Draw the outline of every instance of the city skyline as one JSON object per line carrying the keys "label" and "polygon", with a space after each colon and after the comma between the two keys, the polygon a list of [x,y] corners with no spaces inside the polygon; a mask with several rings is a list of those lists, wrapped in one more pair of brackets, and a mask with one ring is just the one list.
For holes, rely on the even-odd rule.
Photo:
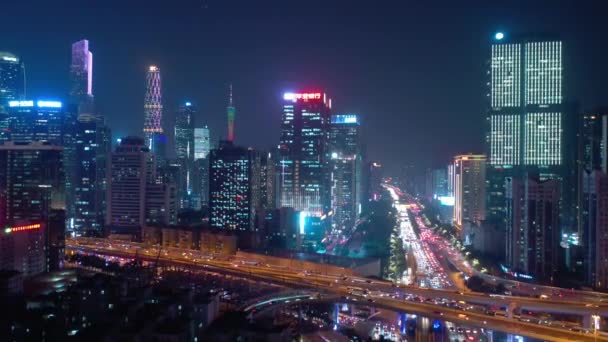
{"label": "city skyline", "polygon": [[[28,74],[28,91],[33,97],[47,95],[62,98],[68,88],[65,70],[69,68],[68,46],[77,40],[88,39],[96,56],[94,79],[97,107],[114,131],[114,138],[141,132],[141,110],[144,70],[153,63],[163,70],[165,115],[171,125],[175,109],[186,100],[200,107],[199,119],[210,126],[214,142],[227,136],[225,119],[226,89],[231,82],[238,97],[239,114],[236,121],[237,144],[266,149],[277,144],[281,96],[286,91],[324,89],[334,96],[336,112],[357,112],[368,125],[362,133],[369,153],[395,173],[404,163],[415,162],[433,165],[445,162],[455,153],[478,152],[483,136],[484,105],[477,95],[485,89],[482,79],[493,34],[500,29],[508,38],[511,34],[531,32],[565,32],[563,40],[568,52],[564,57],[565,68],[573,71],[566,75],[572,96],[564,101],[578,101],[583,109],[591,109],[607,101],[601,95],[606,86],[601,82],[608,70],[599,57],[606,48],[594,43],[599,37],[593,26],[600,24],[595,5],[545,8],[542,1],[532,5],[519,4],[523,14],[513,8],[485,5],[456,8],[428,8],[390,3],[381,8],[372,8],[356,2],[346,9],[338,4],[328,5],[327,14],[320,15],[308,9],[292,15],[296,25],[281,34],[272,29],[281,22],[273,18],[266,26],[257,22],[250,33],[244,33],[242,28],[252,21],[247,17],[251,11],[266,17],[281,12],[291,13],[292,5],[275,3],[257,6],[236,1],[225,4],[212,2],[202,4],[185,3],[169,9],[160,2],[141,10],[151,17],[166,16],[162,26],[148,28],[162,37],[177,36],[175,41],[149,39],[140,35],[143,22],[119,20],[102,6],[96,15],[117,20],[119,30],[95,25],[78,25],[79,19],[69,24],[86,28],[76,34],[70,25],[59,23],[52,38],[34,29],[36,36],[24,31],[18,38],[3,34],[4,49],[17,55],[26,63]],[[413,127],[411,144],[399,147],[391,137]],[[455,145],[440,139],[452,129],[465,133]],[[211,36],[229,14],[234,15],[235,26]],[[453,55],[447,63],[440,61],[440,56],[450,52],[457,44],[470,53]],[[392,19],[374,29],[379,20],[373,15],[368,23],[357,20],[367,12]],[[281,56],[287,35],[301,37],[285,56]],[[41,3],[31,15],[37,17],[56,11]],[[464,23],[466,15],[484,14],[487,18],[474,24]],[[421,23],[412,16],[432,15],[438,19],[432,23]],[[440,89],[447,101],[432,101],[432,89]],[[308,20],[319,20],[319,28],[306,30],[302,24]],[[40,61],[35,57],[41,48],[48,49],[48,58]],[[134,5],[118,6],[118,13],[133,13]],[[93,10],[76,5],[67,12],[82,10],[85,18]],[[263,61],[252,46],[258,46],[269,55]],[[561,22],[559,18],[566,13],[574,13],[572,22]],[[419,134],[426,129],[436,129],[436,138]],[[547,20],[539,23],[532,19],[541,12]],[[18,11],[23,5],[10,3],[9,10]],[[255,132],[263,129],[273,133],[261,137]],[[450,14],[457,10],[465,16],[460,20]],[[24,42],[46,40],[33,47]],[[414,37],[413,32],[422,32],[422,39]],[[390,32],[386,37],[379,37],[378,32]],[[584,24],[579,19],[584,13],[586,17]],[[351,16],[337,15],[343,10]],[[338,24],[345,28],[332,31]],[[397,13],[406,16],[397,21]]]}

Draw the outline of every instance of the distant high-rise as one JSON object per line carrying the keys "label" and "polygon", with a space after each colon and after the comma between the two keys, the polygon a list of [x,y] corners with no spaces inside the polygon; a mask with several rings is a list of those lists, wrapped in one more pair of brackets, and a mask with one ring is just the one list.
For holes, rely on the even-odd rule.
{"label": "distant high-rise", "polygon": [[155,181],[155,160],[149,149],[145,144],[143,139],[136,137],[127,137],[121,139],[120,143],[110,155],[110,166],[108,178],[107,212],[106,225],[117,227],[123,230],[138,233],[140,228],[145,222],[146,185]]}
{"label": "distant high-rise", "polygon": [[0,52],[0,112],[2,112],[2,108],[6,107],[9,100],[23,100],[26,95],[25,84],[25,67],[19,57],[11,53],[5,52]]}
{"label": "distant high-rise", "polygon": [[194,121],[195,109],[191,102],[186,102],[184,105],[180,106],[176,115],[174,131],[175,149],[177,161],[181,167],[180,177],[177,182],[177,193],[180,208],[189,208],[191,203],[191,198],[193,194],[193,172],[195,152]]}
{"label": "distant high-rise", "polygon": [[283,107],[280,142],[279,147],[279,162],[278,166],[280,199],[280,207],[291,207],[306,214],[303,215],[320,217],[325,213],[329,212],[330,202],[330,195],[328,171],[328,142],[331,106],[331,99],[324,93],[316,92],[304,93],[285,93],[283,97]]}
{"label": "distant high-rise", "polygon": [[348,115],[332,115],[331,120],[329,136],[329,152],[331,156],[330,162],[331,182],[331,207],[334,212],[334,222],[340,227],[350,227],[356,220],[357,216],[360,212],[361,196],[362,161],[360,137],[360,121],[357,115],[350,114]]}
{"label": "distant high-rise", "polygon": [[163,112],[162,98],[161,77],[160,70],[157,66],[151,65],[148,69],[146,76],[146,88],[144,102],[144,125],[143,132],[146,146],[157,156],[161,155],[165,152],[160,149],[164,148],[164,138],[162,124],[162,110]]}
{"label": "distant high-rise", "polygon": [[206,125],[205,127],[197,128],[194,129],[194,159],[196,160],[204,158],[207,158],[211,148],[210,145],[210,133],[209,129]]}
{"label": "distant high-rise", "polygon": [[89,230],[100,232],[102,223],[99,221],[97,201],[97,153],[97,125],[96,118],[91,115],[80,114],[77,123],[75,143],[76,161],[77,159],[74,189],[74,213],[73,230],[79,233]]}
{"label": "distant high-rise", "polygon": [[565,165],[572,161],[566,155],[569,145],[565,131],[567,124],[566,112],[563,105],[562,76],[563,71],[562,56],[562,42],[554,37],[532,36],[510,37],[502,33],[497,33],[492,41],[488,75],[488,105],[486,139],[486,146],[488,157],[487,185],[488,199],[488,219],[494,222],[505,222],[505,179],[511,177],[521,177],[526,170],[542,169],[545,178],[562,178]]}
{"label": "distant high-rise", "polygon": [[96,167],[97,165],[96,180],[97,185],[96,188],[96,209],[98,217],[98,222],[102,222],[105,223],[107,208],[107,195],[109,171],[109,159],[112,148],[112,133],[110,128],[98,117],[97,128],[96,126],[97,140],[97,156]]}
{"label": "distant high-rise", "polygon": [[62,163],[62,148],[48,143],[40,142],[4,142],[0,147],[0,226],[4,228],[0,238],[0,269],[15,269],[27,276],[43,272],[48,270],[47,260],[49,247],[46,232],[50,224],[49,220],[52,208],[62,208],[64,204],[64,181]]}
{"label": "distant high-rise", "polygon": [[210,226],[217,229],[240,231],[252,231],[254,226],[255,211],[258,207],[260,198],[259,189],[259,154],[251,149],[234,146],[231,141],[222,141],[218,149],[213,149],[209,156],[209,190]]}
{"label": "distant high-rise", "polygon": [[367,164],[366,170],[367,178],[366,182],[367,188],[367,200],[379,200],[382,190],[382,182],[383,172],[382,165],[377,161],[372,161]]}
{"label": "distant high-rise", "polygon": [[233,142],[234,140],[234,131],[235,119],[236,109],[234,106],[233,101],[233,97],[232,84],[230,84],[229,97],[229,103],[227,107],[227,111],[228,133],[228,139],[226,140]]}
{"label": "distant high-rise", "polygon": [[93,90],[92,92],[93,55],[89,49],[89,41],[85,39],[72,44],[72,50],[70,72],[71,87],[70,90],[70,99],[72,103],[78,106],[78,114],[89,114],[93,113]]}
{"label": "distant high-rise", "polygon": [[454,222],[457,227],[461,229],[466,221],[478,224],[485,219],[485,187],[486,155],[478,155],[470,154],[468,155],[460,155],[454,157],[454,191],[455,195],[454,214]]}
{"label": "distant high-rise", "polygon": [[514,271],[530,275],[540,280],[551,280],[560,265],[560,243],[561,239],[559,218],[560,198],[560,185],[558,180],[551,180],[539,181],[538,179],[527,176],[522,180],[515,178],[507,180],[506,192],[507,204],[507,216],[506,255],[507,263]]}

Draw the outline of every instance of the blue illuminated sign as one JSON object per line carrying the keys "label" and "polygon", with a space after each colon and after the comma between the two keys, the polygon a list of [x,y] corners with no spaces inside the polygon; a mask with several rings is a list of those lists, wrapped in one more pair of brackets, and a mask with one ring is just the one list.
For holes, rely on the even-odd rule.
{"label": "blue illuminated sign", "polygon": [[40,108],[62,108],[62,103],[59,101],[50,101],[41,100],[37,101],[37,106]]}
{"label": "blue illuminated sign", "polygon": [[331,121],[332,123],[339,124],[354,124],[358,123],[358,116],[354,114],[347,114],[345,115],[333,115]]}
{"label": "blue illuminated sign", "polygon": [[30,100],[25,100],[27,101],[9,101],[9,107],[32,107],[34,106],[34,102]]}

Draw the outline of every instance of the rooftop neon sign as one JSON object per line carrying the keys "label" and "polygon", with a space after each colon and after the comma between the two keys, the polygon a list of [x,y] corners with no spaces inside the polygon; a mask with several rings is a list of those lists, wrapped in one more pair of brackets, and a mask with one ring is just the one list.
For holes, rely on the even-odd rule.
{"label": "rooftop neon sign", "polygon": [[44,101],[40,100],[42,101],[37,101],[37,106],[41,108],[60,108],[62,107],[62,103],[58,101]]}
{"label": "rooftop neon sign", "polygon": [[310,100],[321,99],[321,93],[284,93],[284,97],[283,95],[284,100],[290,100],[295,102],[298,100]]}
{"label": "rooftop neon sign", "polygon": [[[58,101],[38,100],[40,101],[36,101],[36,106],[39,108],[62,108],[62,102]],[[23,107],[25,108],[34,107],[34,101],[32,100],[23,100],[19,101],[9,101],[9,107]]]}
{"label": "rooftop neon sign", "polygon": [[36,230],[41,229],[42,225],[39,223],[35,224],[33,224],[20,226],[12,227],[6,227],[4,230],[5,233],[8,234],[25,231]]}
{"label": "rooftop neon sign", "polygon": [[9,101],[9,107],[32,107],[34,106],[34,102],[30,100],[25,100],[27,101]]}

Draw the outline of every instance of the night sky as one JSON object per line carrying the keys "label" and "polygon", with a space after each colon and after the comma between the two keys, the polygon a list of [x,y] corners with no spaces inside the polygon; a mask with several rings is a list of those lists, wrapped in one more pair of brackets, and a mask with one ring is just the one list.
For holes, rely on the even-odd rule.
{"label": "night sky", "polygon": [[225,111],[229,81],[234,84],[237,143],[266,149],[278,144],[282,92],[302,90],[323,90],[333,97],[334,113],[359,113],[362,117],[369,158],[380,160],[393,171],[409,162],[422,167],[444,165],[454,153],[482,151],[484,112],[484,74],[492,34],[500,29],[506,34],[532,32],[552,32],[560,34],[565,44],[565,89],[568,100],[579,101],[582,110],[608,104],[608,49],[605,1],[478,1],[474,0],[448,1],[351,1],[179,0],[54,0],[1,0],[0,5],[0,51],[10,51],[20,56],[26,64],[29,97],[39,96],[61,98],[67,93],[71,43],[84,38],[89,39],[94,57],[94,92],[99,112],[105,116],[115,137],[141,133],[143,122],[144,77],[147,65],[156,64],[161,68],[163,78],[165,129],[169,132],[177,105],[188,100],[199,106],[198,123],[210,125],[214,139],[226,136]]}

